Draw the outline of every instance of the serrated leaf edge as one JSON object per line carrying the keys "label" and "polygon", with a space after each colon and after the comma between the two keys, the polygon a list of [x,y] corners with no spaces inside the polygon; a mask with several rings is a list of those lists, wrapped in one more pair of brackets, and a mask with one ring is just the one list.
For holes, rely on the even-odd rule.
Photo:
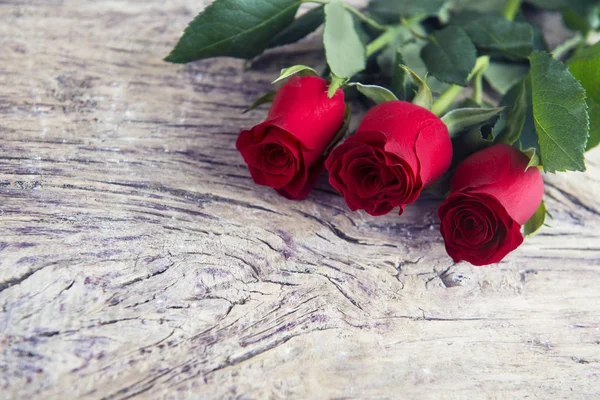
{"label": "serrated leaf edge", "polygon": [[[252,32],[266,24],[269,23],[281,15],[286,13],[295,7],[299,7],[302,1],[297,1],[285,8],[270,18],[265,20],[251,29],[247,31],[240,32],[234,35],[211,44],[198,51],[204,51],[219,45],[229,40],[231,40],[249,32]],[[183,62],[170,60],[170,59],[174,54],[179,46],[184,36],[197,19],[215,6],[216,2],[215,1],[202,10],[188,25],[184,30],[181,36],[175,46],[168,55],[162,60],[173,63],[186,63],[204,58],[199,58],[192,60]]]}

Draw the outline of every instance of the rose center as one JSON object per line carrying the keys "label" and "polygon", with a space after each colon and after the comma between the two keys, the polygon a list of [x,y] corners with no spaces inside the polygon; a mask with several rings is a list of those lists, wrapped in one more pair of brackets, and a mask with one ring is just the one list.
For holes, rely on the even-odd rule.
{"label": "rose center", "polygon": [[479,205],[470,205],[473,207],[466,206],[457,213],[455,219],[455,240],[460,243],[469,247],[477,247],[489,241],[494,236],[494,232],[491,221],[489,219],[488,212]]}
{"label": "rose center", "polygon": [[275,167],[282,167],[288,164],[290,160],[288,155],[285,149],[281,145],[270,143],[266,147],[265,151],[266,157],[266,161],[270,166]]}

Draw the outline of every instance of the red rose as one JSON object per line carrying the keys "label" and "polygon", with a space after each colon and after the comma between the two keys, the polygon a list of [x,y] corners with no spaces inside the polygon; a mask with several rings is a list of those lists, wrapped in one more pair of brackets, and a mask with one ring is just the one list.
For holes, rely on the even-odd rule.
{"label": "red rose", "polygon": [[541,203],[544,190],[543,180],[537,167],[527,169],[528,157],[515,148],[504,144],[498,144],[473,154],[457,167],[451,182],[451,194],[439,208],[438,213],[441,223],[440,231],[445,241],[446,250],[455,262],[464,260],[478,266],[499,262],[510,252],[517,248],[523,241],[521,226],[531,218]]}
{"label": "red rose", "polygon": [[303,77],[293,76],[281,87],[276,95],[266,120],[249,130],[242,131],[239,136],[236,145],[246,162],[255,183],[275,188],[282,195],[291,199],[304,199],[315,185],[319,176],[324,170],[323,153],[343,123],[345,112],[344,93],[339,89],[332,98],[328,98],[327,91],[328,81],[317,77]]}
{"label": "red rose", "polygon": [[330,174],[329,180],[333,187],[343,195],[348,206],[352,210],[364,209],[368,213],[375,216],[386,214],[398,206],[402,215],[404,205],[414,202],[424,187],[439,178],[450,166],[452,155],[452,147],[447,128],[439,118],[426,109],[408,102],[391,101],[377,105],[366,114],[356,133],[335,149],[327,159],[326,166]]}

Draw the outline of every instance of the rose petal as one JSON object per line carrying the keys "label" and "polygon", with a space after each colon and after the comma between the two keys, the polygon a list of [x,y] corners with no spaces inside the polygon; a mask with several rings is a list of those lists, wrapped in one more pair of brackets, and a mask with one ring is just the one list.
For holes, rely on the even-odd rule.
{"label": "rose petal", "polygon": [[316,161],[313,165],[307,172],[306,177],[303,178],[304,183],[301,187],[299,183],[293,183],[279,190],[278,193],[287,198],[293,200],[302,200],[306,198],[314,188],[318,182],[319,178],[325,169],[323,157],[322,159]]}
{"label": "rose petal", "polygon": [[[342,90],[338,90],[331,99],[327,95],[328,82],[324,79],[311,76],[301,77],[293,75],[279,90],[274,99],[266,121],[268,125],[277,127],[292,134],[302,145],[304,149],[316,151],[320,155],[331,141],[343,123],[345,112],[344,94]],[[311,159],[305,158],[306,165],[311,165],[319,158]]]}
{"label": "rose petal", "polygon": [[455,262],[465,260],[476,266],[480,266],[498,262],[522,243],[523,239],[520,229],[520,225],[514,221],[503,207],[494,197],[484,194],[468,192],[453,192],[438,209],[438,214],[441,222],[440,227],[440,232],[444,238],[446,250]]}
{"label": "rose petal", "polygon": [[452,180],[451,191],[467,191],[485,194],[492,196],[501,204],[514,221],[522,225],[534,214],[542,200],[544,189],[543,181],[538,168],[530,168],[526,170],[528,160],[526,156],[514,147],[503,144],[498,144],[476,153],[465,160],[457,168]]}

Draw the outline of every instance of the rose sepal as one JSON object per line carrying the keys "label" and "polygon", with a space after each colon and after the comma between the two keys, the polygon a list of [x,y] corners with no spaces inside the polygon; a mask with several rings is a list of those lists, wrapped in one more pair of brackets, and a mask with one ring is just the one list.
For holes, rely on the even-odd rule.
{"label": "rose sepal", "polygon": [[278,78],[271,83],[274,84],[294,75],[305,76],[319,76],[319,74],[312,68],[305,65],[297,65],[282,69]]}
{"label": "rose sepal", "polygon": [[413,81],[418,85],[418,89],[412,101],[413,104],[420,106],[426,109],[431,111],[433,101],[432,92],[426,82],[426,75],[424,80],[411,69],[405,65],[399,63],[399,67],[403,69],[411,76]]}
{"label": "rose sepal", "polygon": [[523,229],[523,234],[524,238],[527,238],[536,235],[539,231],[545,224],[546,214],[547,216],[547,211],[544,200],[540,204],[540,205],[532,217],[524,224]]}

